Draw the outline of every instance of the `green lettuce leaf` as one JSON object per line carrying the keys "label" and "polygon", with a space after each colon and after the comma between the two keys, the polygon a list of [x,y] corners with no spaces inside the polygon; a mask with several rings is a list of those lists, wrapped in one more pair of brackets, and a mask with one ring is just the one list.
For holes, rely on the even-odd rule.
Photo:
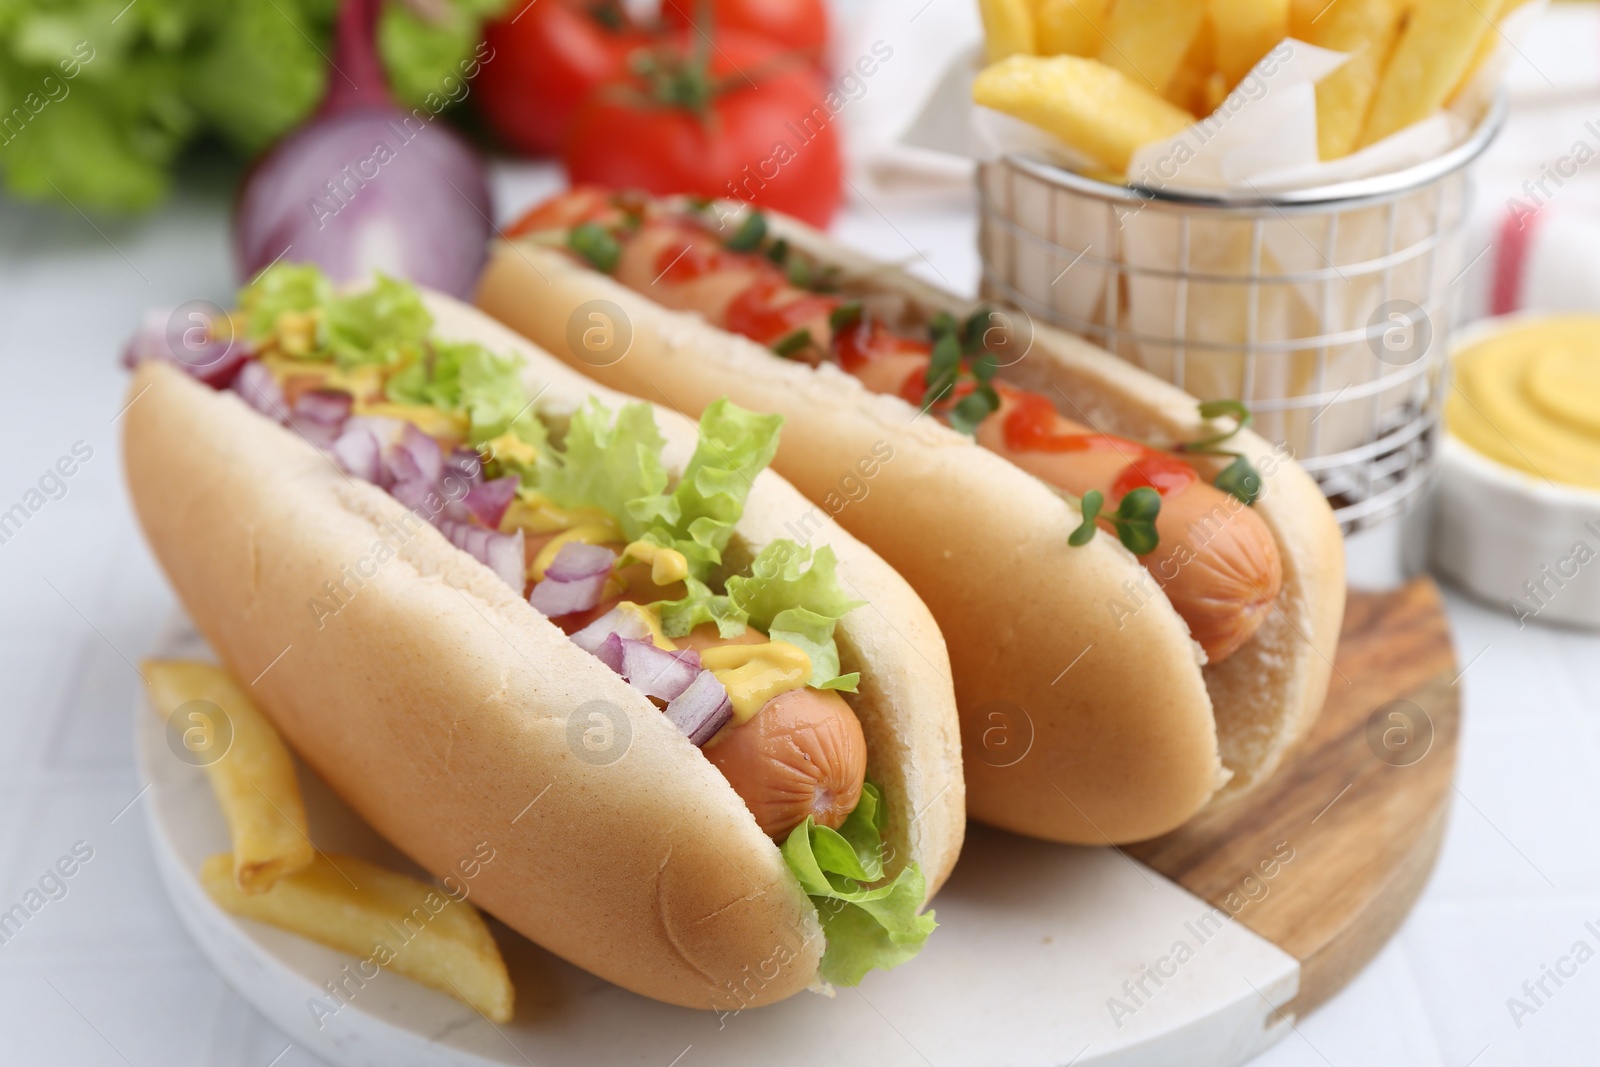
{"label": "green lettuce leaf", "polygon": [[700,574],[721,561],[723,552],[742,513],[755,476],[769,464],[776,452],[783,416],[759,414],[736,406],[724,397],[710,404],[700,417],[698,445],[673,493],[672,505],[663,516],[671,521],[662,530],[673,538],[671,546],[682,552]]}
{"label": "green lettuce leaf", "polygon": [[708,582],[741,516],[753,479],[772,459],[782,418],[742,410],[724,399],[713,403],[702,415],[697,446],[677,485],[667,492],[668,478],[659,456],[665,442],[656,427],[650,406],[640,403],[626,405],[614,415],[592,398],[574,415],[562,448],[540,467],[538,487],[561,506],[596,506],[616,517],[629,541],[642,539],[683,553],[695,583],[687,597],[662,611],[675,629],[715,620],[724,631],[742,632],[742,619],[723,595],[711,593]]}
{"label": "green lettuce leaf", "polygon": [[728,592],[759,629],[769,629],[780,614],[794,608],[803,608],[817,615],[836,620],[865,602],[851,599],[843,590],[836,576],[837,559],[830,546],[823,546],[815,550],[788,540],[778,540],[767,545],[751,564],[748,576],[731,577],[727,583]]}
{"label": "green lettuce leaf", "polygon": [[803,607],[785,609],[775,616],[768,630],[770,639],[795,645],[805,651],[811,662],[813,671],[807,685],[820,689],[832,689],[855,692],[859,674],[841,675],[837,646],[834,639],[835,619],[822,615]]}
{"label": "green lettuce leaf", "polygon": [[271,336],[281,315],[287,313],[301,313],[326,306],[333,298],[333,286],[316,265],[280,262],[266,269],[241,290],[238,303],[245,319],[245,335],[253,341],[261,341]]}
{"label": "green lettuce leaf", "polygon": [[649,404],[628,403],[613,415],[597,398],[589,397],[572,416],[561,449],[548,451],[541,459],[537,487],[557,504],[565,507],[588,506],[600,508],[617,520],[629,542],[637,539],[661,518],[671,501],[665,494],[668,477],[660,455],[665,442],[657,427]]}
{"label": "green lettuce leaf", "polygon": [[465,412],[469,421],[468,439],[475,448],[509,431],[533,446],[544,447],[546,429],[533,412],[520,376],[525,363],[517,353],[497,354],[475,342],[447,342],[435,340],[430,359],[411,364],[389,378],[384,391],[390,400],[398,403],[427,404],[448,412]]}
{"label": "green lettuce leaf", "polygon": [[313,42],[319,31],[318,18],[301,4],[280,0],[228,0],[227,17],[218,19],[203,48],[182,69],[182,95],[209,129],[216,130],[228,144],[249,156],[261,151],[307,116],[324,96],[328,77],[327,64]]}
{"label": "green lettuce leaf", "polygon": [[841,675],[837,646],[834,636],[836,620],[865,602],[848,598],[836,577],[837,560],[830,546],[814,550],[786,539],[770,543],[752,562],[747,575],[730,577],[725,584],[733,605],[773,639],[787,641],[805,650],[813,665],[811,687],[855,692],[859,674]]}
{"label": "green lettuce leaf", "polygon": [[[8,191],[24,199],[56,201],[67,213],[138,212],[164,198],[180,160],[195,169],[184,148],[204,139],[234,149],[231,168],[305,122],[324,96],[337,0],[137,0],[0,0],[0,99],[13,128],[0,138],[0,169]],[[467,81],[488,53],[475,53],[483,19],[505,8],[505,0],[442,0],[420,16],[420,5],[384,4],[377,45],[392,87],[405,108],[422,107],[429,116],[464,98]]]}
{"label": "green lettuce leaf", "polygon": [[727,595],[715,593],[704,583],[690,575],[685,581],[687,592],[685,597],[675,601],[660,601],[652,605],[660,615],[664,633],[669,637],[684,637],[702,623],[715,623],[722,638],[738,637],[746,628],[746,616]]}
{"label": "green lettuce leaf", "polygon": [[827,942],[819,972],[824,980],[841,985],[856,986],[870,969],[891,969],[916,955],[937,925],[933,912],[918,915],[925,892],[925,880],[917,864],[910,864],[886,883],[882,866],[884,815],[880,793],[872,783],[866,782],[858,805],[838,831],[816,825],[810,817],[792,832],[781,847],[785,860],[817,907]]}
{"label": "green lettuce leaf", "polygon": [[[467,92],[467,83],[481,65],[473,53],[482,36],[481,22],[506,8],[506,0],[455,0],[432,6],[425,17],[416,13],[421,8],[403,3],[386,3],[378,27],[378,48],[396,98],[409,108],[420,107],[435,113],[463,99]],[[486,48],[481,55],[492,55]]]}
{"label": "green lettuce leaf", "polygon": [[417,289],[408,283],[380,274],[373,284],[349,295],[336,295],[324,303],[326,343],[338,365],[346,368],[369,363],[400,365],[419,358],[434,322]]}

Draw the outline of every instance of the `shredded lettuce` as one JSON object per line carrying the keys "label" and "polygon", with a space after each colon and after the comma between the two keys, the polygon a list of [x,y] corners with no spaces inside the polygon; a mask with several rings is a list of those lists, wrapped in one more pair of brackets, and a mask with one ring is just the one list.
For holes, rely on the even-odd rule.
{"label": "shredded lettuce", "polygon": [[239,293],[239,305],[245,320],[245,335],[255,342],[267,339],[274,333],[279,317],[286,313],[303,313],[323,307],[333,299],[333,286],[317,266],[312,264],[278,263],[262,272]]}
{"label": "shredded lettuce", "polygon": [[434,322],[415,286],[379,273],[372,285],[351,293],[339,293],[315,264],[278,263],[265,270],[241,291],[239,300],[249,338],[259,341],[273,336],[284,314],[317,312],[320,316],[312,346],[299,354],[305,359],[332,359],[343,368],[373,363],[396,366],[418,361]]}
{"label": "shredded lettuce", "polygon": [[410,364],[389,378],[384,389],[388,399],[398,403],[431,405],[447,412],[464,412],[468,418],[470,443],[478,447],[508,432],[526,443],[542,449],[546,435],[543,423],[535,416],[526,397],[520,374],[525,362],[515,353],[497,354],[479,344],[468,342],[447,342],[435,340],[430,360]]}
{"label": "shredded lettuce", "polygon": [[925,879],[916,863],[907,865],[891,880],[884,882],[884,811],[878,789],[868,781],[857,806],[838,831],[816,825],[811,816],[791,833],[781,847],[785,860],[817,907],[827,941],[819,973],[824,980],[844,986],[856,986],[870,969],[891,969],[916,955],[937,925],[933,912],[918,915],[925,893]]}
{"label": "shredded lettuce", "polygon": [[[445,412],[466,414],[471,445],[480,446],[508,432],[537,449],[545,444],[545,427],[533,413],[519,374],[525,363],[516,353],[497,354],[479,344],[430,339],[433,320],[415,286],[380,274],[368,288],[347,294],[338,292],[318,268],[309,264],[279,263],[267,269],[241,291],[240,306],[247,336],[258,343],[277,333],[283,314],[319,313],[310,347],[295,354],[310,360],[332,360],[344,368],[375,364],[396,368],[385,383],[385,396],[395,403],[433,406]],[[502,465],[516,467],[516,463],[501,456]]]}
{"label": "shredded lettuce", "polygon": [[334,295],[323,304],[327,346],[338,365],[345,368],[371,363],[398,366],[417,359],[434,323],[417,289],[408,283],[380,274],[374,284],[348,295]]}

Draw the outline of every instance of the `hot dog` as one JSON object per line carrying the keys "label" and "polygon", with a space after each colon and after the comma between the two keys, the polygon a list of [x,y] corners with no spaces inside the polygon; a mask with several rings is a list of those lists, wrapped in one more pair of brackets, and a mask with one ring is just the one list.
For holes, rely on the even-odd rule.
{"label": "hot dog", "polygon": [[[473,884],[481,906],[545,947],[632,990],[679,1005],[725,1009],[772,1002],[819,980],[844,983],[913,955],[934,925],[919,909],[948,873],[961,842],[962,808],[956,717],[948,680],[926,670],[947,655],[930,616],[910,588],[871,552],[830,523],[801,544],[782,535],[782,516],[805,505],[766,468],[783,420],[722,404],[706,411],[696,432],[671,414],[599,389],[470,309],[391,280],[339,293],[312,267],[278,263],[250,284],[216,339],[216,363],[174,359],[161,335],[135,337],[127,356],[136,369],[124,436],[129,486],[147,536],[199,629],[241,678],[269,645],[293,650],[262,676],[254,694],[290,745],[377,829],[424,867],[441,874],[485,835],[508,859]],[[836,829],[861,848],[870,884],[842,891],[823,841]],[[897,652],[871,640],[862,602],[894,619],[909,644]],[[881,890],[871,929],[836,921],[866,889]],[[770,960],[778,945],[778,973],[753,990],[741,979],[750,959]]]}
{"label": "hot dog", "polygon": [[[719,394],[790,420],[775,466],[843,524],[875,546],[920,590],[950,641],[966,749],[970,813],[1009,829],[1075,843],[1135,840],[1175,828],[1208,801],[1247,791],[1279,765],[1319,711],[1343,606],[1342,550],[1331,512],[1313,482],[1288,458],[1248,432],[1248,410],[1232,402],[1202,403],[1080,342],[1033,323],[1030,338],[1002,313],[959,300],[845,250],[794,221],[728,204],[647,198],[583,188],[538,205],[512,227],[479,286],[478,305],[605,382],[695,412]],[[605,306],[632,339],[626,353],[584,351],[571,316]],[[1000,715],[1028,742],[1019,763],[983,751]]]}
{"label": "hot dog", "polygon": [[[944,399],[929,397],[929,363],[934,344],[922,329],[897,329],[840,293],[817,293],[795,283],[784,267],[757,248],[732,248],[699,217],[583,187],[534,209],[512,233],[587,226],[606,232],[617,247],[613,278],[664,306],[700,314],[707,322],[807,362],[833,361],[875,392],[895,394],[945,420],[965,393],[957,381]],[[1274,538],[1254,511],[1239,511],[1219,535],[1198,544],[1184,540],[1192,521],[1222,508],[1223,491],[1205,482],[1183,458],[1116,435],[1100,433],[1064,417],[1049,396],[1010,385],[996,385],[1001,402],[977,427],[977,441],[1055,487],[1080,497],[1098,490],[1113,509],[1130,490],[1149,485],[1162,497],[1158,547],[1141,558],[1213,663],[1224,659],[1250,638],[1267,613],[1283,579]]]}

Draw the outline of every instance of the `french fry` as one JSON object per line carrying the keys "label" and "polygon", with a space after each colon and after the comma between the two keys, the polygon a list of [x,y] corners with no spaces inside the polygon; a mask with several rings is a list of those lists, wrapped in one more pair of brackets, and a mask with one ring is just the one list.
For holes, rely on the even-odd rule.
{"label": "french fry", "polygon": [[1319,22],[1325,11],[1335,0],[1290,0],[1289,27],[1290,35],[1297,40],[1309,42],[1313,31],[1312,27]]}
{"label": "french fry", "polygon": [[1215,41],[1211,23],[1207,19],[1195,37],[1177,72],[1162,95],[1169,101],[1196,115],[1206,115],[1215,109],[1214,105],[1209,106],[1209,86],[1217,72],[1214,68]]}
{"label": "french fry", "polygon": [[1081,56],[1094,56],[1106,40],[1105,25],[1111,0],[1037,0],[1034,13],[1037,52],[1042,55],[1067,54]]}
{"label": "french fry", "polygon": [[1401,32],[1378,85],[1358,147],[1370,145],[1433,114],[1441,108],[1466,75],[1485,34],[1495,33],[1494,24],[1506,0],[1418,0]]}
{"label": "french fry", "polygon": [[[1446,103],[1452,103],[1464,92],[1480,71],[1493,57],[1501,45],[1500,33],[1485,34],[1474,57],[1461,81],[1451,93]],[[1511,13],[1524,5],[1529,0],[1506,0],[1499,13],[1498,23],[1502,24]]]}
{"label": "french fry", "polygon": [[1262,57],[1289,34],[1289,0],[1209,0],[1210,16],[1215,42],[1215,65],[1230,87],[1237,85]]}
{"label": "french fry", "polygon": [[1031,55],[1037,52],[1034,19],[1028,0],[979,0],[979,7],[985,34],[986,62],[993,63],[1013,55]]}
{"label": "french fry", "polygon": [[1354,150],[1374,95],[1398,33],[1404,9],[1403,0],[1340,0],[1313,27],[1310,43],[1336,51],[1354,53],[1352,58],[1316,85],[1319,156],[1325,161],[1341,158]]}
{"label": "french fry", "polygon": [[1116,0],[1106,27],[1106,38],[1097,56],[1104,63],[1161,95],[1170,85],[1205,19],[1206,5],[1198,0]]}
{"label": "french fry", "polygon": [[464,1001],[498,1024],[511,1021],[515,994],[498,947],[478,911],[463,900],[454,900],[441,889],[350,855],[318,856],[309,867],[283,878],[267,893],[242,894],[230,873],[235,861],[228,853],[210,856],[201,867],[200,879],[209,896],[227,912],[284,929],[393,971]]}
{"label": "french fry", "polygon": [[1035,57],[1015,56],[982,70],[973,85],[974,102],[1003,112],[1046,130],[1103,166],[1119,174],[1125,172],[1132,154],[1142,145],[1174,135],[1195,121],[1192,115],[1147,89],[1145,85],[1095,60],[1072,56]]}
{"label": "french fry", "polygon": [[[199,757],[194,761],[205,770],[229,828],[235,865],[233,875],[240,893],[263,893],[282,877],[310,865],[315,852],[307,833],[307,820],[291,757],[273,726],[224,669],[202,662],[152,660],[143,663],[143,674],[150,680],[152,706],[164,720],[189,702],[205,702],[219,709],[227,722],[214,721],[211,711],[203,707],[189,710],[182,725],[185,745]],[[205,745],[223,744],[231,729],[227,750],[206,759]]]}

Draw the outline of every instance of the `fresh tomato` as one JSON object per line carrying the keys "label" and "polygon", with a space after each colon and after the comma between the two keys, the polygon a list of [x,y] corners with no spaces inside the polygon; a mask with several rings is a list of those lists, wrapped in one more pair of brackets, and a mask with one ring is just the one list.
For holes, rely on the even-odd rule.
{"label": "fresh tomato", "polygon": [[[823,58],[829,34],[828,16],[823,0],[710,0],[708,14],[714,27],[755,33],[801,53],[816,63]],[[703,0],[662,0],[661,15],[663,25],[683,29],[704,18],[700,5]]]}
{"label": "fresh tomato", "polygon": [[486,42],[493,56],[483,64],[475,84],[478,107],[496,133],[516,150],[533,155],[552,155],[559,149],[575,110],[597,85],[618,79],[626,72],[629,54],[650,42],[650,35],[630,21],[618,0],[514,0],[504,17],[486,26]]}
{"label": "fresh tomato", "polygon": [[678,31],[650,53],[644,72],[597,90],[576,113],[562,156],[570,181],[661,194],[686,194],[737,200],[775,209],[820,226],[830,221],[841,199],[842,167],[837,118],[825,104],[826,91],[814,70],[792,51],[756,35],[725,29],[716,31],[712,48],[694,31]]}

